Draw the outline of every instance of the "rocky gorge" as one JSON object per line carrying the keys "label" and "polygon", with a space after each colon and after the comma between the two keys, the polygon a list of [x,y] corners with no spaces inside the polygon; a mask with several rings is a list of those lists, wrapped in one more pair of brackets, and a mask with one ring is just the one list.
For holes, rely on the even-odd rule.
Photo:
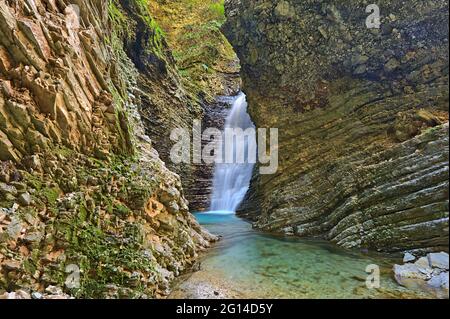
{"label": "rocky gorge", "polygon": [[[11,293],[18,290],[29,296],[32,291],[44,293],[48,287],[63,287],[69,293],[79,298],[111,297],[118,298],[160,297],[166,295],[174,277],[187,270],[194,264],[199,252],[216,239],[201,228],[190,213],[179,175],[169,170],[161,159],[150,136],[156,137],[148,121],[159,121],[156,112],[164,106],[167,117],[174,123],[188,123],[199,110],[199,104],[192,103],[184,89],[171,52],[159,28],[150,14],[148,1],[108,1],[104,0],[72,1],[37,0],[17,1],[1,0],[0,5],[0,161],[0,265],[0,291]],[[69,275],[74,275],[77,282],[68,290],[66,281]]]}
{"label": "rocky gorge", "polygon": [[[381,1],[380,28],[367,27],[367,1],[225,0],[0,0],[0,299],[141,298],[448,298],[448,4],[444,1]],[[279,128],[279,170],[273,175],[261,175],[256,165],[248,191],[236,215],[199,213],[210,209],[213,186],[214,164],[171,162],[172,129],[192,131],[194,119],[205,127],[223,128],[234,102],[245,91],[250,117],[257,128]],[[382,288],[370,290],[365,287],[366,265],[375,263],[381,266]]]}
{"label": "rocky gorge", "polygon": [[241,59],[243,86],[249,101],[249,112],[257,127],[279,127],[279,169],[276,175],[254,175],[247,197],[240,209],[240,215],[252,220],[255,228],[304,237],[320,237],[347,248],[358,248],[390,252],[413,251],[448,251],[448,24],[447,1],[382,1],[378,4],[381,11],[380,28],[367,28],[367,1],[270,1],[231,0],[226,2],[227,20],[224,31]]}

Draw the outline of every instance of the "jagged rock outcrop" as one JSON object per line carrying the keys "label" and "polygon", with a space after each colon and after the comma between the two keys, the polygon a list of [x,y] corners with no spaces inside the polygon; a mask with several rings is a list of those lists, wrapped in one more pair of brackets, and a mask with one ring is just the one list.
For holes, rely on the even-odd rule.
{"label": "jagged rock outcrop", "polygon": [[224,13],[223,1],[209,0],[194,0],[190,1],[180,0],[167,1],[163,0],[150,1],[151,11],[158,23],[164,31],[165,35],[174,57],[184,85],[193,98],[202,101],[206,104],[214,103],[217,96],[230,95],[236,95],[240,88],[239,61],[231,45],[221,31],[221,27],[226,20]]}
{"label": "jagged rock outcrop", "polygon": [[232,0],[225,2],[228,20],[224,30],[241,59],[244,89],[248,97],[250,114],[258,127],[279,127],[279,169],[276,175],[254,176],[249,193],[241,208],[241,215],[253,219],[257,228],[302,236],[320,236],[345,247],[360,247],[387,251],[416,250],[448,250],[448,14],[446,1],[384,1],[380,3],[381,25],[379,29],[367,27],[366,2],[357,0],[311,1]]}
{"label": "jagged rock outcrop", "polygon": [[[179,176],[168,169],[159,156],[148,136],[148,127],[142,121],[149,98],[161,93],[161,99],[177,98],[178,82],[165,86],[164,65],[154,58],[156,53],[161,60],[171,58],[162,46],[143,1],[121,1],[122,7],[108,0],[0,0],[0,294],[9,298],[16,296],[60,295],[61,291],[77,297],[155,297],[167,295],[172,279],[193,265],[198,254],[215,238],[204,231],[190,214]],[[122,28],[136,9],[141,11],[136,23],[147,23],[141,28]],[[176,121],[175,111],[164,115]]]}
{"label": "jagged rock outcrop", "polygon": [[[2,75],[0,107],[2,136],[0,144],[0,159],[18,161],[24,156],[46,149],[53,142],[81,151],[104,157],[111,151],[122,151],[130,146],[128,132],[119,125],[125,120],[125,113],[118,107],[114,107],[110,86],[112,83],[111,68],[108,62],[112,54],[93,44],[101,43],[103,36],[99,27],[108,23],[108,12],[105,4],[99,1],[88,11],[82,1],[72,2],[84,7],[82,21],[78,20],[74,6],[67,6],[63,9],[53,1],[30,1],[22,3],[18,1],[1,1],[0,6],[1,45],[0,54],[0,71]],[[53,17],[47,17],[46,12],[53,13]]]}
{"label": "jagged rock outcrop", "polygon": [[[148,43],[145,39],[151,36],[151,31],[143,32],[147,26],[140,16],[138,6],[126,6],[131,18],[129,25],[137,31],[131,33],[131,41],[127,41],[127,51],[137,65],[141,66],[141,70],[144,75],[139,82],[143,97],[142,112],[148,133],[156,145],[161,157],[170,169],[180,174],[191,211],[201,211],[209,209],[214,166],[203,163],[185,164],[171,164],[170,151],[175,142],[170,140],[170,132],[175,128],[182,128],[192,133],[193,120],[199,120],[204,128],[212,127],[220,129],[227,112],[227,105],[218,100],[218,96],[237,94],[240,88],[239,62],[231,46],[220,30],[220,26],[225,20],[222,3],[211,1],[199,1],[189,2],[177,0],[169,1],[149,1],[151,13],[158,26],[157,31],[165,36],[159,37],[160,43],[159,47],[165,54],[153,53],[152,59],[148,59],[145,47],[136,47],[134,43]],[[124,7],[129,1],[119,1]],[[132,39],[136,35],[142,39]],[[138,52],[144,52],[143,56]]]}

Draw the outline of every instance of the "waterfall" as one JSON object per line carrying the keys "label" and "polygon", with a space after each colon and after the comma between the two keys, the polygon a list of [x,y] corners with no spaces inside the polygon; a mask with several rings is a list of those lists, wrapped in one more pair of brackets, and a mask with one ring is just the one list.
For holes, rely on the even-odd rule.
{"label": "waterfall", "polygon": [[[253,169],[255,163],[249,163],[248,156],[248,152],[256,152],[256,140],[252,138],[251,140],[247,139],[241,140],[235,139],[233,143],[228,143],[223,142],[223,146],[224,156],[228,151],[233,153],[234,163],[224,163],[216,164],[213,182],[213,192],[211,206],[211,211],[215,212],[230,213],[234,213],[243,199],[248,190]],[[225,128],[239,128],[244,129],[255,128],[247,111],[247,103],[245,93],[240,93],[233,103],[231,111],[226,120],[225,124]],[[244,152],[245,163],[237,163],[236,158]]]}

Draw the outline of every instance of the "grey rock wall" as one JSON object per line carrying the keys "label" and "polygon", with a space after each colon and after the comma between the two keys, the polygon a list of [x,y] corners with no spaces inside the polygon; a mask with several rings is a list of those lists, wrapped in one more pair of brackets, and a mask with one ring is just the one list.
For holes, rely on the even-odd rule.
{"label": "grey rock wall", "polygon": [[380,1],[381,29],[367,29],[366,1],[268,1],[231,0],[226,3],[228,19],[224,31],[241,59],[244,88],[250,102],[250,113],[258,127],[279,127],[280,170],[274,175],[254,176],[249,193],[241,208],[241,215],[253,220],[256,228],[308,237],[323,237],[345,247],[360,247],[386,251],[448,249],[448,14],[446,1]]}

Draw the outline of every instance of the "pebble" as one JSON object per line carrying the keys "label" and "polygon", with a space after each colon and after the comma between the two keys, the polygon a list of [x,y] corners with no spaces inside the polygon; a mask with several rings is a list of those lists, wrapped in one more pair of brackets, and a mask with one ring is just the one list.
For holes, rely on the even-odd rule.
{"label": "pebble", "polygon": [[23,206],[27,206],[31,205],[32,201],[32,199],[31,195],[27,192],[23,193],[24,194],[19,195],[18,200],[19,204]]}
{"label": "pebble", "polygon": [[404,263],[412,262],[412,261],[416,260],[416,257],[410,253],[405,253],[403,260]]}
{"label": "pebble", "polygon": [[37,292],[32,292],[31,296],[33,300],[34,299],[42,299],[43,297],[43,295],[41,293]]}

